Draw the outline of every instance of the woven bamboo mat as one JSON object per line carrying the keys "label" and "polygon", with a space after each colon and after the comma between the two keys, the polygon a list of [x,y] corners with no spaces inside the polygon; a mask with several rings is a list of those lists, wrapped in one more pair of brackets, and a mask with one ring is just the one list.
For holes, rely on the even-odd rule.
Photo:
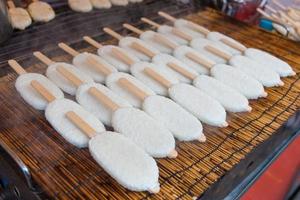
{"label": "woven bamboo mat", "polygon": [[[31,170],[34,180],[52,197],[58,199],[102,199],[106,198],[115,199],[133,198],[138,199],[189,199],[200,195],[241,160],[258,145],[271,137],[284,122],[299,109],[300,105],[300,47],[289,41],[255,28],[231,20],[212,10],[208,10],[186,16],[191,20],[207,27],[207,28],[225,33],[249,46],[263,49],[272,53],[290,63],[298,74],[294,77],[282,79],[285,83],[284,87],[267,89],[268,98],[250,102],[254,110],[250,113],[228,114],[229,127],[220,129],[204,125],[204,130],[207,137],[207,143],[191,142],[181,142],[176,144],[179,155],[176,159],[157,159],[160,172],[161,192],[155,195],[141,192],[140,193],[127,191],[119,185],[93,161],[87,149],[79,149],[67,143],[46,121],[42,112],[37,111],[27,105],[16,92],[14,85],[16,75],[11,71],[5,76],[0,79],[0,139],[12,149],[25,163]],[[39,64],[33,57],[21,63],[26,63],[28,72],[45,72],[46,66]],[[58,50],[52,50],[45,53],[57,61],[70,61],[71,57]],[[77,47],[81,46],[88,51],[95,52],[95,50],[82,44],[73,44]],[[173,10],[172,14],[176,15]]]}

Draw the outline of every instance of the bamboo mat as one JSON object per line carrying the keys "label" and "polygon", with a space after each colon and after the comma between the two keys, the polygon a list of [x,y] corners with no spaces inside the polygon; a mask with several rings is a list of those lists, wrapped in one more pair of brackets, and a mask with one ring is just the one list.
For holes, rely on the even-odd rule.
{"label": "bamboo mat", "polygon": [[[93,161],[87,149],[79,149],[67,143],[48,123],[45,119],[42,112],[37,111],[27,105],[17,93],[14,87],[16,76],[12,71],[0,79],[0,139],[14,151],[25,163],[30,169],[34,179],[48,195],[56,199],[123,199],[127,198],[138,199],[190,199],[200,195],[241,160],[258,145],[271,137],[284,122],[299,109],[300,105],[299,97],[300,93],[300,46],[282,38],[255,28],[231,20],[212,10],[208,10],[188,15],[187,18],[195,22],[206,26],[207,28],[225,33],[249,46],[258,48],[268,51],[290,63],[298,74],[294,77],[282,79],[285,83],[284,87],[267,89],[268,98],[250,102],[254,110],[250,113],[228,114],[229,127],[220,129],[204,125],[204,131],[207,136],[207,143],[191,142],[181,142],[176,144],[179,155],[176,159],[157,159],[160,172],[160,179],[161,189],[160,193],[153,195],[141,192],[139,193],[126,190],[119,185]],[[27,71],[45,73],[46,66],[39,64],[33,57],[23,63],[32,63],[28,66]],[[54,52],[51,50],[45,53],[52,56],[55,61],[70,61],[71,57],[58,50]],[[84,46],[85,50],[95,52],[95,49]],[[176,15],[174,11],[169,13]]]}

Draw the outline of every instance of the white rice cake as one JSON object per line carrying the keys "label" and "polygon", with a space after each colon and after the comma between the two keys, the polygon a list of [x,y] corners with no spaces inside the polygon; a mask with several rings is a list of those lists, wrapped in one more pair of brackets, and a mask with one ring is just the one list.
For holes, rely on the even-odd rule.
{"label": "white rice cake", "polygon": [[170,97],[177,103],[183,107],[195,116],[202,122],[214,126],[221,127],[225,127],[229,124],[226,121],[226,112],[223,106],[219,102],[193,86],[182,83],[171,86],[169,90]]}
{"label": "white rice cake", "polygon": [[184,76],[180,73],[179,73],[168,66],[168,63],[173,63],[179,66],[183,69],[196,76],[198,74],[195,70],[191,68],[187,65],[178,59],[172,56],[165,54],[157,54],[152,60],[152,62],[158,66],[164,67],[167,70],[181,82],[187,83],[191,83],[193,81],[191,80],[185,76]]}
{"label": "white rice cake", "polygon": [[45,87],[56,99],[60,99],[64,97],[63,93],[57,86],[44,76],[40,74],[34,73],[24,73],[26,74],[19,75],[15,83],[16,90],[18,91],[21,96],[27,103],[33,107],[38,110],[44,110],[48,104],[48,100],[47,102],[31,85],[31,81],[35,80],[37,81]]}
{"label": "white rice cake", "polygon": [[111,45],[107,45],[100,48],[99,48],[97,53],[105,60],[120,71],[123,72],[129,72],[129,69],[131,66],[116,58],[112,53],[112,49],[115,48],[117,49],[128,56],[129,57],[135,62],[139,62],[140,60],[139,58],[127,51],[119,47]]}
{"label": "white rice cake", "polygon": [[76,98],[77,102],[81,105],[88,111],[95,115],[101,122],[108,126],[111,126],[112,115],[113,111],[106,107],[99,101],[93,96],[89,94],[88,90],[92,87],[95,87],[111,99],[120,106],[123,107],[131,107],[131,106],[127,101],[116,94],[104,86],[99,84],[93,83],[87,83],[89,84],[84,84],[79,87],[76,94]]}
{"label": "white rice cake", "polygon": [[146,151],[150,156],[160,158],[169,156],[171,152],[175,150],[175,140],[171,132],[144,112],[140,110],[133,108],[124,107],[117,110],[113,113],[112,120],[112,124],[114,129],[130,139],[135,143]]}
{"label": "white rice cake", "polygon": [[78,77],[84,83],[92,83],[94,82],[92,78],[72,65],[70,64],[65,63],[61,62],[57,62],[53,64],[52,64],[48,67],[46,72],[46,76],[60,88],[65,92],[71,95],[75,95],[76,93],[77,87],[73,84],[67,79],[57,71],[57,67],[62,66],[66,69],[68,70]]}
{"label": "white rice cake", "polygon": [[227,85],[235,89],[245,96],[246,98],[251,99],[256,99],[260,97],[266,97],[267,95],[262,84],[258,81],[250,76],[239,70],[231,66],[222,64],[219,64],[214,66],[211,70],[211,75],[218,80]]}
{"label": "white rice cake", "polygon": [[116,73],[114,73],[108,76],[106,82],[107,87],[120,96],[125,99],[132,105],[135,107],[140,108],[142,107],[143,101],[141,100],[126,89],[119,84],[118,81],[121,78],[125,78],[135,85],[136,86],[145,92],[149,95],[155,95],[155,93],[148,87],[139,80],[132,76],[128,74],[120,72]]}
{"label": "white rice cake", "polygon": [[98,133],[105,131],[105,127],[95,116],[88,112],[81,106],[73,101],[66,99],[59,99],[51,102],[46,108],[45,113],[46,118],[55,130],[70,143],[74,145],[79,148],[83,148],[88,146],[89,137],[85,134],[73,123],[66,117],[66,112],[73,111],[88,123]]}
{"label": "white rice cake", "polygon": [[271,68],[276,71],[279,75],[283,77],[292,76],[296,74],[288,63],[266,52],[261,50],[252,48],[248,48],[245,52],[245,55],[250,58],[262,64],[262,66],[266,67]]}
{"label": "white rice cake", "polygon": [[68,0],[68,3],[70,7],[73,11],[80,12],[90,12],[93,8],[92,4],[91,4],[90,0]]}
{"label": "white rice cake", "polygon": [[165,35],[171,40],[181,45],[188,45],[189,43],[190,42],[178,36],[173,33],[172,34],[173,27],[166,25],[161,25],[157,30],[157,32],[161,33]]}
{"label": "white rice cake", "polygon": [[206,138],[203,133],[202,125],[198,119],[189,113],[184,109],[173,101],[165,97],[156,95],[152,96],[148,96],[144,101],[143,106],[143,110],[170,130],[174,136],[176,138],[181,141],[185,141],[198,140],[204,142]]}
{"label": "white rice cake", "polygon": [[179,83],[178,79],[171,74],[162,67],[160,67],[151,63],[140,62],[135,64],[131,67],[131,72],[133,76],[134,76],[150,88],[157,94],[164,96],[168,96],[168,88],[165,87],[159,83],[155,80],[148,76],[144,71],[145,67],[149,67],[154,70],[158,73],[165,77],[165,78],[171,82],[171,84],[175,84]]}
{"label": "white rice cake", "polygon": [[202,91],[210,96],[220,102],[225,109],[226,111],[233,112],[240,112],[251,111],[251,107],[249,105],[248,99],[236,90],[228,86],[214,78],[204,75],[199,75],[194,81],[194,85]]}
{"label": "white rice cake", "polygon": [[145,42],[144,41],[137,38],[131,37],[123,37],[119,42],[119,46],[125,50],[133,54],[138,57],[141,61],[151,61],[151,58],[146,55],[143,53],[132,48],[132,45],[134,42],[139,44],[142,46],[143,46],[151,51],[155,54],[159,54],[159,51],[153,47],[149,44]]}
{"label": "white rice cake", "polygon": [[159,176],[159,171],[155,160],[139,147],[129,139],[118,133],[106,131],[92,138],[89,143],[89,149],[92,156],[103,169],[120,184],[124,187],[130,190],[135,191],[157,191],[159,188],[159,184],[158,180]]}
{"label": "white rice cake", "polygon": [[47,3],[42,1],[33,1],[28,7],[28,11],[34,21],[41,22],[47,22],[55,18],[55,13],[51,6]]}
{"label": "white rice cake", "polygon": [[[174,26],[181,29],[182,28],[186,28],[190,30],[190,31],[197,32],[197,33],[202,35],[202,37],[204,37],[206,36],[202,33],[201,33],[193,28],[193,27],[190,26],[190,24],[194,24],[198,26],[199,26],[201,25],[196,24],[193,22],[180,18],[181,19],[176,19],[174,23]],[[204,29],[206,29],[207,32],[209,32],[209,30],[205,28],[201,26]]]}
{"label": "white rice cake", "polygon": [[106,76],[99,71],[90,63],[89,63],[87,59],[89,58],[93,58],[94,59],[99,63],[100,63],[106,67],[106,68],[110,69],[112,73],[117,72],[117,69],[100,57],[94,54],[93,54],[85,52],[79,54],[73,58],[73,65],[75,66],[82,71],[87,75],[93,78],[94,81],[97,82],[104,83],[106,78]]}
{"label": "white rice cake", "polygon": [[9,14],[12,26],[17,29],[22,30],[23,30],[27,27],[31,25],[32,21],[30,16],[28,12],[24,9],[20,7],[16,8],[10,8],[9,10]]}
{"label": "white rice cake", "polygon": [[220,44],[209,40],[204,38],[200,38],[192,40],[191,45],[191,47],[195,49],[197,51],[204,56],[205,56],[210,59],[217,63],[224,64],[227,62],[226,60],[206,50],[205,47],[209,45],[214,47],[220,49],[230,55],[232,55],[228,49],[228,48],[226,45],[225,47]]}
{"label": "white rice cake", "polygon": [[231,54],[236,55],[240,55],[242,52],[227,45],[221,41],[219,40],[224,39],[226,39],[237,45],[241,46],[243,48],[247,48],[244,45],[237,41],[221,33],[217,32],[209,32],[208,36],[207,34],[207,39],[209,39],[209,40],[217,42],[224,47],[222,50],[225,48],[227,48],[225,49],[231,53]]}
{"label": "white rice cake", "polygon": [[284,84],[280,79],[280,76],[273,70],[271,70],[262,66],[263,65],[247,57],[239,55],[236,55],[231,58],[229,62],[230,64],[231,65],[251,76],[256,79],[266,87],[281,86]]}
{"label": "white rice cake", "polygon": [[177,48],[176,48],[174,52],[174,57],[175,57],[179,60],[183,62],[196,71],[200,74],[209,74],[209,69],[202,65],[192,60],[186,56],[188,52],[189,53],[190,52],[198,56],[199,57],[203,58],[206,60],[212,62],[210,63],[215,63],[213,60],[207,57],[202,54],[201,54],[197,51],[189,47],[185,46],[181,46]]}
{"label": "white rice cake", "polygon": [[[158,42],[154,39],[156,34],[158,34],[162,37],[164,37],[168,39],[165,35],[152,31],[145,31],[140,35],[140,39],[146,42],[155,48],[162,53],[172,54],[173,53],[173,49],[166,46]],[[172,42],[174,42],[173,40]]]}
{"label": "white rice cake", "polygon": [[101,9],[108,9],[112,7],[112,5],[110,1],[108,0],[90,0],[90,1],[94,8]]}

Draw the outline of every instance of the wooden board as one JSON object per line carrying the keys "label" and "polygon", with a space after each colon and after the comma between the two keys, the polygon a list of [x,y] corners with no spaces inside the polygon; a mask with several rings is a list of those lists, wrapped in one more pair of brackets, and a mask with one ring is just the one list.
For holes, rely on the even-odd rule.
{"label": "wooden board", "polygon": [[[201,194],[242,159],[258,145],[271,137],[274,133],[300,106],[299,96],[300,92],[300,46],[292,42],[253,27],[248,26],[227,18],[212,10],[208,10],[189,15],[187,18],[195,22],[206,26],[207,28],[225,33],[249,46],[259,48],[268,51],[290,63],[298,74],[291,78],[284,78],[285,87],[267,89],[268,98],[250,102],[254,110],[249,114],[228,114],[229,127],[221,129],[205,126],[204,131],[208,139],[206,143],[192,142],[177,142],[178,158],[174,159],[157,159],[160,173],[161,192],[155,195],[141,192],[133,192],[126,190],[119,185],[93,161],[87,149],[79,149],[67,143],[49,124],[45,119],[43,113],[35,110],[27,105],[18,94],[14,88],[15,74],[11,71],[0,79],[0,139],[16,153],[30,169],[35,180],[49,196],[58,199],[102,199],[106,198],[115,199],[131,198],[138,199],[173,199],[177,198],[188,199]],[[45,73],[46,66],[39,64],[33,57],[23,63],[29,64],[26,71]],[[55,49],[45,53],[54,55],[53,59],[57,61],[71,61],[71,57]],[[84,50],[95,52],[95,49],[85,46]],[[173,10],[171,13],[176,15]]]}

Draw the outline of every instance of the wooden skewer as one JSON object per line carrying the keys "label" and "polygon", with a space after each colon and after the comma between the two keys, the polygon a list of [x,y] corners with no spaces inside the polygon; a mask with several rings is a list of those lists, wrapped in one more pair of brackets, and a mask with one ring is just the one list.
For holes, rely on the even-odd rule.
{"label": "wooden skewer", "polygon": [[151,58],[153,58],[156,54],[152,51],[146,47],[141,44],[137,42],[133,42],[131,46],[132,48],[136,50],[141,52]]}
{"label": "wooden skewer", "polygon": [[123,24],[123,27],[139,35],[140,35],[145,31],[142,31],[142,30],[135,27],[127,23]]}
{"label": "wooden skewer", "polygon": [[193,37],[190,35],[184,32],[177,28],[172,28],[172,33],[177,36],[186,40],[190,42],[191,41],[193,40]]}
{"label": "wooden skewer", "polygon": [[161,25],[147,18],[143,17],[144,18],[141,18],[142,21],[150,25],[156,27],[154,28],[159,28]]}
{"label": "wooden skewer", "polygon": [[10,1],[7,1],[7,4],[10,10],[11,9],[16,8],[14,2],[12,0],[8,0]]}
{"label": "wooden skewer", "polygon": [[26,74],[27,73],[26,71],[17,61],[13,60],[9,60],[8,63],[18,75]]}
{"label": "wooden skewer", "polygon": [[55,96],[54,96],[41,84],[36,80],[32,80],[31,82],[31,86],[42,96],[49,102],[51,102],[55,100],[56,99]]}
{"label": "wooden skewer", "polygon": [[69,46],[64,43],[63,44],[62,42],[57,45],[66,52],[73,56],[74,57],[75,57],[80,54],[79,52]]}
{"label": "wooden skewer", "polygon": [[206,50],[216,55],[221,57],[222,58],[223,58],[228,61],[230,60],[232,56],[226,53],[219,49],[209,45],[208,45],[204,47]]}
{"label": "wooden skewer", "polygon": [[[49,102],[51,102],[55,100],[55,96],[50,93],[45,87],[36,80],[32,80],[31,83],[30,83],[33,88],[38,92]],[[13,60],[9,60],[8,63],[18,75],[26,74],[27,72],[25,70],[17,61]]]}
{"label": "wooden skewer", "polygon": [[187,57],[193,61],[201,65],[202,65],[208,69],[210,69],[216,64],[214,63],[209,61],[204,58],[201,57],[197,55],[192,52],[189,52],[186,54],[186,58]]}
{"label": "wooden skewer", "polygon": [[69,71],[69,70],[62,66],[58,66],[56,69],[60,74],[74,85],[77,87],[78,87],[83,84],[83,81],[73,73]]}
{"label": "wooden skewer", "polygon": [[[150,57],[151,58],[155,56],[156,54],[146,47],[137,42],[132,42],[131,46],[132,48],[145,54],[145,55]],[[104,30],[105,32],[113,37],[114,37],[119,40],[123,38],[123,36],[122,36],[111,29],[107,28],[104,28]]]}
{"label": "wooden skewer", "polygon": [[138,87],[133,83],[129,80],[125,78],[120,78],[118,81],[118,83],[119,85],[127,90],[135,96],[139,98],[139,99],[143,101],[145,98],[149,96],[149,94],[148,94],[144,91]]}
{"label": "wooden skewer", "polygon": [[283,24],[282,20],[278,20],[278,18],[277,18],[272,15],[270,15],[264,11],[260,8],[255,9],[258,11],[256,12],[258,12],[267,19],[275,22],[279,24]]}
{"label": "wooden skewer", "polygon": [[174,50],[178,47],[179,47],[179,45],[173,42],[164,36],[160,34],[155,34],[154,36],[154,40],[162,44],[163,44],[168,47]]}
{"label": "wooden skewer", "polygon": [[164,86],[164,87],[169,88],[172,86],[171,82],[161,75],[149,67],[147,67],[144,69],[144,73],[148,75],[150,77],[158,82]]}
{"label": "wooden skewer", "polygon": [[221,38],[220,41],[229,46],[239,51],[244,52],[248,49],[243,46],[229,40],[230,39],[225,38]]}
{"label": "wooden skewer", "polygon": [[175,22],[176,20],[176,18],[162,11],[159,11],[158,14],[159,15],[164,18],[172,22]]}
{"label": "wooden skewer", "polygon": [[49,58],[40,52],[38,51],[37,51],[32,54],[42,62],[48,66],[55,63],[54,61],[53,61]]}
{"label": "wooden skewer", "polygon": [[[163,35],[158,33],[156,33],[153,38],[156,42],[163,44],[168,47],[172,49],[174,49],[178,47],[180,45],[178,45],[167,38]],[[136,33],[140,35],[141,34],[145,31],[143,31],[129,24],[124,24],[123,26],[129,30]]]}
{"label": "wooden skewer", "polygon": [[178,65],[178,64],[172,62],[168,62],[170,63],[166,63],[168,64],[166,65],[175,71],[179,73],[187,78],[191,80],[194,80],[197,76],[197,75],[192,73]]}
{"label": "wooden skewer", "polygon": [[276,0],[272,2],[274,3],[274,4],[283,10],[287,10],[287,7],[280,3]]}
{"label": "wooden skewer", "polygon": [[101,44],[90,37],[89,36],[85,36],[83,37],[84,41],[85,41],[91,45],[97,48],[98,49],[99,49],[104,46],[102,45]]}
{"label": "wooden skewer", "polygon": [[98,62],[94,57],[90,56],[87,57],[87,62],[91,64],[91,66],[92,66],[97,70],[106,76],[110,75],[113,71],[111,70],[112,69],[102,63]]}
{"label": "wooden skewer", "polygon": [[[98,70],[98,71],[106,76],[107,76],[112,73],[112,70],[110,68],[99,62],[93,57],[91,56],[87,56],[86,60],[94,69]],[[64,51],[68,53],[74,57],[80,54],[79,53],[79,52],[69,46],[64,43],[59,43],[58,46],[64,50]]]}
{"label": "wooden skewer", "polygon": [[121,35],[109,28],[105,27],[104,29],[103,27],[103,31],[108,34],[117,39],[120,40],[124,37]]}
{"label": "wooden skewer", "polygon": [[[73,111],[70,111],[66,113],[67,118],[74,124],[89,137],[91,138],[95,136],[96,132],[90,125]],[[40,95],[50,103],[56,99],[54,95],[49,91],[40,83],[36,80],[32,80],[30,84]],[[26,71],[14,60],[9,60],[8,62],[11,67],[20,75],[26,73]]]}
{"label": "wooden skewer", "polygon": [[277,14],[278,13],[275,9],[268,5],[265,5],[265,8],[269,10],[273,13]]}
{"label": "wooden skewer", "polygon": [[90,138],[94,138],[92,137],[96,136],[96,130],[89,125],[89,124],[73,111],[68,111],[66,114],[66,116],[72,123],[76,125],[76,127],[80,129],[83,132]]}
{"label": "wooden skewer", "polygon": [[[199,25],[192,22],[188,21],[188,26],[196,31],[197,31],[205,35],[209,34],[210,32],[209,30]],[[172,22],[175,22],[176,20],[176,18],[164,12],[161,11],[157,13],[162,17],[163,17],[168,20]]]}
{"label": "wooden skewer", "polygon": [[126,64],[130,66],[134,64],[135,62],[134,60],[129,57],[129,56],[125,54],[117,48],[112,48],[112,54],[117,58],[122,61]]}
{"label": "wooden skewer", "polygon": [[113,111],[113,112],[120,108],[120,106],[114,102],[108,97],[99,90],[96,88],[94,87],[90,87],[92,88],[89,88],[88,92],[98,100],[105,106]]}
{"label": "wooden skewer", "polygon": [[[88,92],[103,104],[107,107],[113,111],[117,110],[120,106],[118,105],[114,102],[108,97],[95,87],[90,87],[92,88],[89,88]],[[79,77],[78,77],[67,69],[62,66],[58,66],[57,69],[57,71],[73,84],[77,87],[78,87],[83,84]]]}

